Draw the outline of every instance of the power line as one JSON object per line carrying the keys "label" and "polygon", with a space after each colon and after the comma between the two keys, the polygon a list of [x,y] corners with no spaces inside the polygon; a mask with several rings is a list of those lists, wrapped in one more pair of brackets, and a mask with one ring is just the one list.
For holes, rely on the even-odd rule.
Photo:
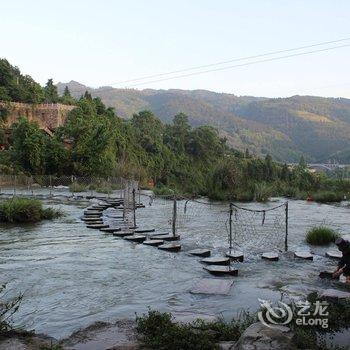
{"label": "power line", "polygon": [[149,79],[180,73],[186,72],[199,69],[212,67],[229,63],[242,61],[252,59],[284,53],[294,51],[315,47],[320,46],[332,44],[346,41],[350,40],[350,36],[346,38],[344,38],[331,41],[327,41],[314,44],[308,45],[287,49],[274,51],[266,53],[238,58],[231,59],[214,63],[186,68],[167,72],[135,78],[117,82],[107,85],[117,85]]}
{"label": "power line", "polygon": [[257,64],[261,63],[274,61],[283,59],[288,58],[310,54],[327,51],[346,47],[350,47],[350,43],[345,45],[342,45],[333,47],[310,51],[277,57],[249,62],[236,65],[227,66],[214,69],[212,69],[196,72],[169,77],[160,79],[137,83],[126,86],[126,88],[129,88],[137,86],[149,84],[159,82],[177,79],[192,76],[204,74],[212,72],[225,70],[230,69]]}

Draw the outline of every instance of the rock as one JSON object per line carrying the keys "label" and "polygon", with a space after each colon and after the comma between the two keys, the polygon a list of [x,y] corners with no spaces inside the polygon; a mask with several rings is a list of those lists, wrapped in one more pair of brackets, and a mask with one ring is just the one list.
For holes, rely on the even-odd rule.
{"label": "rock", "polygon": [[39,335],[16,335],[18,334],[9,336],[7,339],[0,339],[0,350],[31,350],[46,349],[50,349],[58,343],[56,339],[43,335],[37,334]]}
{"label": "rock", "polygon": [[124,320],[123,321],[119,321],[113,324],[102,322],[97,322],[84,329],[75,332],[68,338],[61,341],[62,346],[66,350],[133,350],[140,349],[135,329],[135,321]]}
{"label": "rock", "polygon": [[235,342],[227,341],[223,341],[218,343],[218,346],[220,350],[231,350],[235,349]]}
{"label": "rock", "polygon": [[345,299],[350,300],[350,292],[347,292],[334,289],[327,289],[320,292],[319,295],[320,298],[329,299]]}
{"label": "rock", "polygon": [[279,349],[288,350],[295,350],[297,349],[293,342],[293,338],[294,334],[288,327],[282,326],[275,326],[271,328],[265,326],[261,323],[257,322],[248,327],[241,336],[237,342],[234,349],[237,350],[281,350]]}

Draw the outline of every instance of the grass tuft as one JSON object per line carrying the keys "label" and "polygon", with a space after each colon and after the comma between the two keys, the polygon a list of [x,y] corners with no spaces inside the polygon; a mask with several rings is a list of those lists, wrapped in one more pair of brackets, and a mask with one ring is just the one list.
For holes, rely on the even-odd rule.
{"label": "grass tuft", "polygon": [[326,191],[320,191],[313,194],[312,198],[317,202],[324,203],[328,203],[341,202],[343,199],[344,195],[338,192]]}
{"label": "grass tuft", "polygon": [[314,245],[327,245],[335,241],[339,236],[337,232],[330,228],[323,226],[317,226],[319,227],[314,227],[308,231],[306,235],[306,239],[307,243]]}
{"label": "grass tuft", "polygon": [[43,208],[42,204],[39,200],[22,198],[13,198],[4,201],[0,203],[0,222],[17,223],[34,222],[38,222],[42,220],[50,220],[62,216],[62,212],[59,211],[52,208]]}

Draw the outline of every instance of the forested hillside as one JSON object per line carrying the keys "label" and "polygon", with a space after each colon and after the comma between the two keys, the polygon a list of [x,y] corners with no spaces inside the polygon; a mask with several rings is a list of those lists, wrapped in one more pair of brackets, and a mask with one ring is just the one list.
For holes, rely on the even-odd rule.
{"label": "forested hillside", "polygon": [[[141,109],[152,106],[152,99],[163,99],[164,103],[157,103],[165,109],[157,111],[168,121],[163,123],[152,111],[144,110],[133,114],[130,119],[120,118],[113,108],[106,106],[99,97],[93,97],[87,90],[77,100],[72,97],[68,87],[64,86],[63,95],[60,96],[51,78],[43,88],[28,76],[23,76],[17,68],[12,66],[5,60],[0,60],[0,68],[3,78],[0,82],[1,98],[9,102],[13,101],[30,103],[47,102],[71,103],[75,107],[69,112],[64,124],[51,134],[44,133],[36,123],[30,121],[24,116],[19,116],[17,122],[11,125],[10,135],[2,140],[0,154],[0,173],[15,174],[45,174],[102,177],[113,176],[137,179],[143,187],[153,183],[159,193],[178,193],[192,195],[206,195],[214,199],[259,200],[263,201],[268,199],[270,195],[285,195],[306,198],[309,191],[318,191],[330,186],[326,180],[307,171],[305,162],[301,159],[299,166],[291,169],[285,164],[274,162],[269,154],[263,158],[254,157],[248,150],[241,152],[229,146],[213,126],[203,125],[209,119],[205,111],[209,109],[215,114],[216,109],[215,104],[220,105],[213,94],[205,92],[165,92],[160,95],[150,89],[142,93],[148,98],[147,106],[142,98],[135,98],[140,92],[130,90],[122,106],[127,106],[130,99]],[[268,141],[268,135],[273,133],[283,142],[283,134],[261,124],[238,117],[233,114],[234,118],[233,130],[250,127],[258,135],[264,135]],[[182,113],[170,115],[179,101],[194,115],[199,116],[195,126],[191,126],[187,116]],[[189,101],[196,101],[196,94],[202,95],[203,100],[208,96],[206,104],[201,106]],[[220,120],[230,126],[230,118],[222,112]],[[334,187],[344,193],[343,182],[336,182]],[[0,130],[2,121],[6,120],[6,109],[0,120]],[[72,92],[77,95],[81,93],[72,86]],[[223,105],[227,96],[222,95]],[[75,88],[83,88],[75,83]],[[251,103],[248,97],[245,103]],[[169,112],[164,106],[169,105]],[[336,198],[342,198],[342,194]]]}
{"label": "forested hillside", "polygon": [[118,89],[107,87],[92,89],[76,82],[72,81],[66,84],[58,84],[58,91],[62,92],[67,84],[73,96],[79,97],[87,90],[94,96],[100,97],[104,103],[115,108],[118,115],[124,118],[131,118],[132,114],[145,109],[149,109],[163,121],[168,122],[175,115],[182,112],[188,115],[190,124],[194,126],[209,124],[218,128],[221,134],[226,137],[230,145],[238,149],[244,150],[248,148],[252,153],[259,155],[271,154],[275,159],[285,161],[297,161],[303,154],[308,161],[326,161],[334,159],[340,162],[350,162],[350,100],[346,99],[299,96],[271,99],[245,96],[241,97],[230,94],[217,93],[203,90],[147,90]]}

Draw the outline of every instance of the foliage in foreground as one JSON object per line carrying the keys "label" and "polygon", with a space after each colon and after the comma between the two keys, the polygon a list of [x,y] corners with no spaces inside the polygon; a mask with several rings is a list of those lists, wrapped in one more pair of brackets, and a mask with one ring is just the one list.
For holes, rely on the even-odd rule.
{"label": "foliage in foreground", "polygon": [[318,191],[320,192],[316,192],[312,197],[316,202],[325,203],[331,203],[340,202],[343,200],[344,196],[343,194],[339,192],[327,191]]}
{"label": "foliage in foreground", "polygon": [[11,321],[12,316],[17,312],[23,298],[23,295],[21,294],[11,298],[8,298],[5,292],[6,290],[6,284],[2,284],[4,285],[0,285],[0,336],[7,335],[5,334],[13,330],[13,327]]}
{"label": "foliage in foreground", "polygon": [[[113,176],[137,179],[143,187],[151,183],[163,194],[169,190],[179,194],[204,195],[216,200],[259,201],[267,201],[271,195],[288,196],[295,198],[304,198],[315,193],[315,200],[333,202],[350,193],[350,181],[346,180],[328,179],[308,171],[304,160],[300,159],[300,164],[292,168],[276,162],[268,155],[263,159],[232,149],[215,128],[203,125],[195,128],[190,125],[187,116],[182,113],[177,114],[169,124],[164,124],[151,111],[142,111],[136,114],[128,121],[116,116],[114,109],[105,107],[100,98],[94,98],[87,92],[78,100],[72,98],[67,88],[62,96],[58,96],[57,90],[51,79],[43,89],[29,77],[22,76],[17,67],[13,67],[5,60],[0,60],[0,71],[5,77],[0,90],[0,100],[8,101],[41,102],[61,102],[73,104],[75,108],[69,112],[64,125],[55,131],[52,137],[42,132],[37,124],[30,122],[24,117],[19,119],[12,127],[12,134],[8,141],[7,149],[0,152],[0,170],[10,174],[22,173],[35,175],[46,174],[103,177]],[[98,185],[99,192],[110,193],[110,187]],[[0,112],[0,122],[6,119],[6,109]],[[71,189],[75,192],[84,190],[81,186],[73,185]],[[64,147],[69,140],[69,147]]]}
{"label": "foliage in foreground", "polygon": [[[195,350],[218,349],[217,343],[221,341],[237,341],[245,330],[252,324],[258,321],[257,314],[251,314],[246,312],[242,312],[239,317],[229,322],[222,320],[211,322],[207,322],[199,319],[191,323],[176,323],[170,313],[164,313],[150,309],[147,314],[137,318],[137,332],[141,335],[145,346],[153,349],[186,350]],[[314,326],[297,325],[295,320],[300,317],[297,313],[298,309],[293,301],[289,306],[293,312],[293,318],[291,322],[288,326],[292,329],[295,335],[294,342],[298,349],[325,350],[339,348],[334,346],[327,346],[326,338],[341,330],[348,329],[350,322],[350,301],[334,301],[328,303],[328,328],[324,328],[320,325]],[[317,293],[312,293],[306,298],[311,304],[310,312],[311,318],[315,310],[315,303],[317,299]],[[285,320],[282,317],[281,323]]]}
{"label": "foliage in foreground", "polygon": [[229,323],[226,323],[222,320],[211,322],[206,322],[199,319],[191,323],[176,323],[170,313],[162,313],[158,311],[150,310],[147,314],[137,318],[137,332],[143,335],[143,340],[146,346],[155,349],[162,349],[175,350],[180,349],[187,350],[207,350],[218,349],[217,342],[228,339],[233,340],[238,340],[245,328],[256,321],[256,316],[246,313],[238,320],[233,320]]}
{"label": "foliage in foreground", "polygon": [[310,229],[306,234],[306,239],[307,243],[314,245],[327,245],[334,242],[340,236],[337,232],[330,228],[323,226],[318,226]]}
{"label": "foliage in foreground", "polygon": [[50,220],[62,216],[62,213],[52,208],[43,208],[42,204],[39,200],[23,198],[11,198],[13,199],[8,199],[0,203],[0,222],[19,223],[32,222],[32,223],[41,221],[42,220]]}

